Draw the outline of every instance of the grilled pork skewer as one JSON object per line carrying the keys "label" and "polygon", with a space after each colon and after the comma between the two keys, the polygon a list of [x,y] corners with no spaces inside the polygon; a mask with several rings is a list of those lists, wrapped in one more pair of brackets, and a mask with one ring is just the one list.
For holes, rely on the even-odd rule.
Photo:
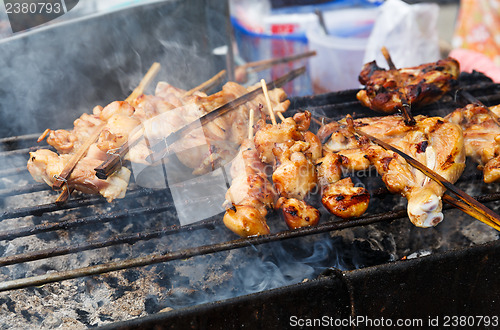
{"label": "grilled pork skewer", "polygon": [[281,118],[281,123],[273,125],[267,124],[262,120],[257,123],[258,128],[254,140],[260,158],[264,163],[271,164],[274,168],[272,180],[280,196],[275,208],[280,210],[286,223],[292,229],[315,225],[319,222],[320,212],[304,200],[316,186],[317,182],[314,161],[321,156],[321,144],[318,138],[312,133],[307,131],[310,124],[310,112],[296,114],[293,118]]}
{"label": "grilled pork skewer", "polygon": [[242,237],[262,235],[271,233],[265,218],[269,209],[273,207],[276,197],[276,193],[265,172],[265,165],[260,160],[253,141],[253,108],[250,113],[248,138],[242,142],[239,152],[233,161],[231,168],[232,183],[226,194],[226,200],[225,205],[227,210],[223,218],[223,221],[227,228]]}
{"label": "grilled pork skewer", "polygon": [[[218,102],[223,103],[241,93],[246,93],[247,89],[234,83],[226,84],[223,92],[209,96],[195,91],[191,96],[184,96],[187,92],[163,83],[159,83],[156,89],[156,95],[147,95],[141,94],[134,100],[135,108],[127,102],[116,101],[105,107],[95,107],[92,114],[84,114],[74,122],[74,128],[70,130],[47,130],[40,139],[47,138],[48,144],[56,148],[59,154],[71,155],[82,150],[86,158],[98,160],[99,164],[93,162],[83,162],[87,165],[96,165],[85,171],[86,175],[78,175],[80,181],[74,178],[64,178],[57,180],[46,177],[47,173],[52,175],[54,165],[46,162],[49,158],[45,155],[36,158],[36,153],[31,154],[28,164],[28,168],[36,180],[53,184],[63,184],[64,188],[74,186],[86,193],[98,193],[108,180],[97,177],[95,181],[92,175],[97,167],[113,153],[127,142],[130,133],[152,118],[166,113],[171,114],[169,124],[178,126],[170,130],[174,131],[183,125],[190,115],[185,113],[183,117],[171,110],[187,105],[195,112],[194,117],[199,116],[200,108],[207,110],[218,106]],[[179,159],[191,167],[203,171],[211,170],[219,158],[225,157],[223,161],[229,161],[229,149],[224,155],[223,152],[230,146],[237,146],[242,138],[241,127],[246,124],[246,118],[242,111],[231,114],[231,118],[219,119],[207,125],[201,142],[206,146],[207,136],[211,144],[208,154],[201,154],[196,150],[179,154]],[[144,161],[150,152],[145,143],[138,143],[127,159],[136,162]],[[285,111],[289,102],[281,89],[275,89],[272,95],[278,111]],[[91,143],[87,153],[83,149],[96,129],[99,127],[97,143]],[[121,165],[113,169],[123,178],[130,176],[130,171],[126,169],[120,171]],[[124,195],[121,191],[113,195],[107,193],[106,197],[109,201]],[[214,148],[219,141],[222,146],[219,153],[214,152]],[[189,143],[200,143],[189,138],[181,142],[185,145]],[[231,144],[226,143],[226,139],[235,142]],[[49,159],[54,159],[56,152]],[[87,183],[89,188],[83,188]],[[241,109],[246,109],[245,104]]]}

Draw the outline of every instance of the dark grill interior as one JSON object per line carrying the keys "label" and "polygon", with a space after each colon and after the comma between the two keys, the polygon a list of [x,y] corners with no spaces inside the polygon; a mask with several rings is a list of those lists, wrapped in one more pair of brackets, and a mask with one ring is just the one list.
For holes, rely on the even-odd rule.
{"label": "dark grill interior", "polygon": [[[368,213],[360,219],[339,220],[322,209],[322,220],[317,227],[289,231],[278,217],[272,213],[269,221],[272,232],[269,236],[238,239],[222,224],[222,214],[191,225],[179,226],[169,189],[144,189],[131,184],[126,197],[110,204],[100,197],[76,195],[61,207],[53,203],[57,195],[45,185],[34,183],[26,169],[27,154],[36,144],[37,133],[0,139],[2,150],[0,157],[5,165],[0,172],[0,196],[3,210],[0,214],[0,292],[0,299],[9,316],[8,320],[22,325],[37,322],[50,326],[75,323],[86,326],[94,326],[191,306],[262,291],[317,278],[321,273],[328,277],[329,268],[346,271],[385,264],[403,258],[417,258],[422,255],[443,253],[497,240],[498,233],[480,222],[446,206],[444,222],[433,229],[420,229],[413,226],[406,217],[406,201],[401,197],[388,194],[375,172],[353,175],[354,179],[366,184],[373,197]],[[292,99],[292,112],[308,109],[318,117],[324,116],[337,119],[348,113],[358,116],[371,115],[356,102],[354,90]],[[470,164],[457,185],[494,210],[498,210],[500,195],[498,184],[485,185],[474,164]],[[488,105],[500,102],[499,87],[480,74],[461,75],[460,86]],[[451,94],[438,103],[420,111],[429,115],[445,115],[458,106]],[[69,309],[67,318],[60,317],[47,324],[47,315],[64,306]],[[268,273],[279,277],[266,279],[265,273],[251,274],[255,267],[279,269]],[[51,307],[35,303],[52,296],[59,296],[60,301]],[[87,297],[106,295],[87,303]],[[193,311],[202,315],[203,307]],[[308,272],[300,273],[305,264]]]}

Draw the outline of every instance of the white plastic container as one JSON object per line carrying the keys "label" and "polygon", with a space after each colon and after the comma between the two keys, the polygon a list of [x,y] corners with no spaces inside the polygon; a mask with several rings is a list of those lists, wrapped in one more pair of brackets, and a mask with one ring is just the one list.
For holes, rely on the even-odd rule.
{"label": "white plastic container", "polygon": [[377,12],[377,8],[359,8],[354,9],[343,9],[323,13],[328,34],[317,24],[306,32],[309,48],[311,50],[316,50],[317,55],[310,58],[309,62],[310,66],[310,76],[312,83],[314,93],[317,94],[348,89],[357,88],[360,86],[358,79],[359,74],[363,65],[363,59],[368,40],[376,18]]}

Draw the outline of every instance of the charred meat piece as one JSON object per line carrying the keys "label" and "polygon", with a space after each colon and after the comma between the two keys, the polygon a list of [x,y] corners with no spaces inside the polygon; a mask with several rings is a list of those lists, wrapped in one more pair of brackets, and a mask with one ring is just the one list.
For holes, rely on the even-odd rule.
{"label": "charred meat piece", "polygon": [[391,69],[387,70],[379,67],[375,61],[367,63],[364,65],[359,76],[359,80],[361,84],[365,85],[365,88],[359,91],[356,98],[365,106],[375,111],[387,113],[392,113],[403,109],[403,105],[417,108],[435,102],[454,87],[457,83],[457,79],[460,72],[459,63],[454,59],[449,57],[433,63],[424,64],[414,67],[399,69]]}
{"label": "charred meat piece", "polygon": [[232,163],[231,172],[232,180],[231,185],[226,194],[225,206],[227,210],[223,218],[223,221],[227,228],[242,237],[254,236],[259,235],[268,234],[270,231],[266,221],[267,210],[273,208],[276,198],[276,193],[265,172],[265,165],[261,163],[252,139],[248,139],[243,141],[240,151]]}
{"label": "charred meat piece", "polygon": [[254,207],[247,205],[235,205],[234,207],[227,210],[223,218],[223,221],[227,228],[242,237],[246,237],[263,235],[271,233],[266,221],[265,216]]}
{"label": "charred meat piece", "polygon": [[308,204],[304,201],[299,199],[294,198],[290,198],[280,197],[276,205],[276,209],[279,209],[287,225],[291,229],[295,229],[305,227],[314,226],[318,224],[320,217],[320,211]]}
{"label": "charred meat piece", "polygon": [[367,209],[369,204],[370,196],[367,190],[362,187],[355,187],[350,177],[346,178],[325,186],[322,193],[322,203],[329,212],[341,218],[349,218],[361,216]]}

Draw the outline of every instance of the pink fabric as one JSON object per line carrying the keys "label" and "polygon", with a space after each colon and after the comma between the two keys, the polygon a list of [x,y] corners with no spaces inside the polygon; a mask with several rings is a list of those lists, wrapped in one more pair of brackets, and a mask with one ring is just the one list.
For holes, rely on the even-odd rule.
{"label": "pink fabric", "polygon": [[475,70],[483,73],[492,79],[495,83],[500,83],[500,67],[496,66],[492,60],[487,56],[472,50],[464,49],[455,49],[450,52],[449,56],[454,58],[459,61],[461,71],[466,72],[471,72]]}

